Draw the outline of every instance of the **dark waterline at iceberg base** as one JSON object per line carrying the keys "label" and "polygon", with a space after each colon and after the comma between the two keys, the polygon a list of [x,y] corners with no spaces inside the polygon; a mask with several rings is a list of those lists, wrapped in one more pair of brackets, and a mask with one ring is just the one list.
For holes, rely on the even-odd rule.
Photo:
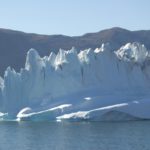
{"label": "dark waterline at iceberg base", "polygon": [[16,150],[99,150],[97,149],[104,150],[148,150],[150,147],[150,141],[149,143],[150,135],[150,121],[130,121],[128,122],[76,122],[72,123],[68,122],[59,123],[47,122],[0,122],[0,149],[3,150],[11,150],[9,149]]}

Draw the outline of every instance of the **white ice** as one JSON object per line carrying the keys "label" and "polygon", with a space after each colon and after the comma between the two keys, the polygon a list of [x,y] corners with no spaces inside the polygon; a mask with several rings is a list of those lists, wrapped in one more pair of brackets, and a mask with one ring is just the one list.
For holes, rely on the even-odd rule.
{"label": "white ice", "polygon": [[30,49],[27,54],[25,68],[21,69],[19,73],[9,67],[5,70],[4,79],[0,78],[0,120],[9,120],[13,119],[20,120],[47,120],[51,121],[78,120],[91,120],[95,121],[108,120],[115,120],[150,119],[150,54],[144,45],[137,43],[129,43],[114,52],[108,44],[103,44],[101,47],[94,50],[88,49],[83,50],[78,53],[75,48],[66,51],[61,49],[59,50],[58,54],[51,52],[49,56],[41,58],[36,50]]}

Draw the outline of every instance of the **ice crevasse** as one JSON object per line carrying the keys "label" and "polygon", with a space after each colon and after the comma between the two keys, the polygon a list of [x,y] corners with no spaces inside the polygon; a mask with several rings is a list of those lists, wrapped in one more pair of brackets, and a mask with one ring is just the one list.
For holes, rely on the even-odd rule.
{"label": "ice crevasse", "polygon": [[25,68],[21,69],[19,73],[9,67],[5,70],[4,78],[0,78],[0,120],[15,120],[24,121],[28,120],[35,121],[41,120],[56,121],[78,121],[82,120],[97,121],[126,120],[146,119],[150,119],[150,51],[143,45],[135,42],[133,43],[129,43],[123,46],[118,50],[113,50],[109,44],[102,44],[101,47],[94,50],[90,49],[86,49],[79,52],[74,48],[70,50],[64,50],[60,49],[58,53],[51,52],[49,56],[41,58],[36,50],[30,49],[27,54]]}

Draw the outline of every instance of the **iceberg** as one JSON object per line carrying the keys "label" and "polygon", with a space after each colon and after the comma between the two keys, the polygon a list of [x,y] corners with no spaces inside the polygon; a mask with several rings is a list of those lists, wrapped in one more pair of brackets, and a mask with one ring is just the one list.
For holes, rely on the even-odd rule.
{"label": "iceberg", "polygon": [[119,49],[114,51],[108,43],[104,44],[99,48],[94,49],[96,50],[88,49],[82,50],[78,53],[74,47],[70,50],[66,50],[60,49],[58,53],[51,52],[49,56],[41,57],[35,49],[30,49],[27,54],[26,59],[25,67],[20,69],[20,72],[17,72],[9,66],[4,73],[4,78],[0,77],[0,120],[32,121],[39,121],[43,120],[52,121],[82,121],[80,120],[88,121],[107,121],[147,119],[150,119],[150,53],[144,45],[135,42],[133,43],[128,43]]}

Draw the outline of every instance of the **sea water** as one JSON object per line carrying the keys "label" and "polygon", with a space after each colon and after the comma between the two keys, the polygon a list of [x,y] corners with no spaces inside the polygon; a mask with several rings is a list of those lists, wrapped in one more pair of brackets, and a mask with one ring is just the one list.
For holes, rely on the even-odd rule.
{"label": "sea water", "polygon": [[126,122],[57,122],[0,122],[0,150],[150,150],[150,121],[130,121]]}

